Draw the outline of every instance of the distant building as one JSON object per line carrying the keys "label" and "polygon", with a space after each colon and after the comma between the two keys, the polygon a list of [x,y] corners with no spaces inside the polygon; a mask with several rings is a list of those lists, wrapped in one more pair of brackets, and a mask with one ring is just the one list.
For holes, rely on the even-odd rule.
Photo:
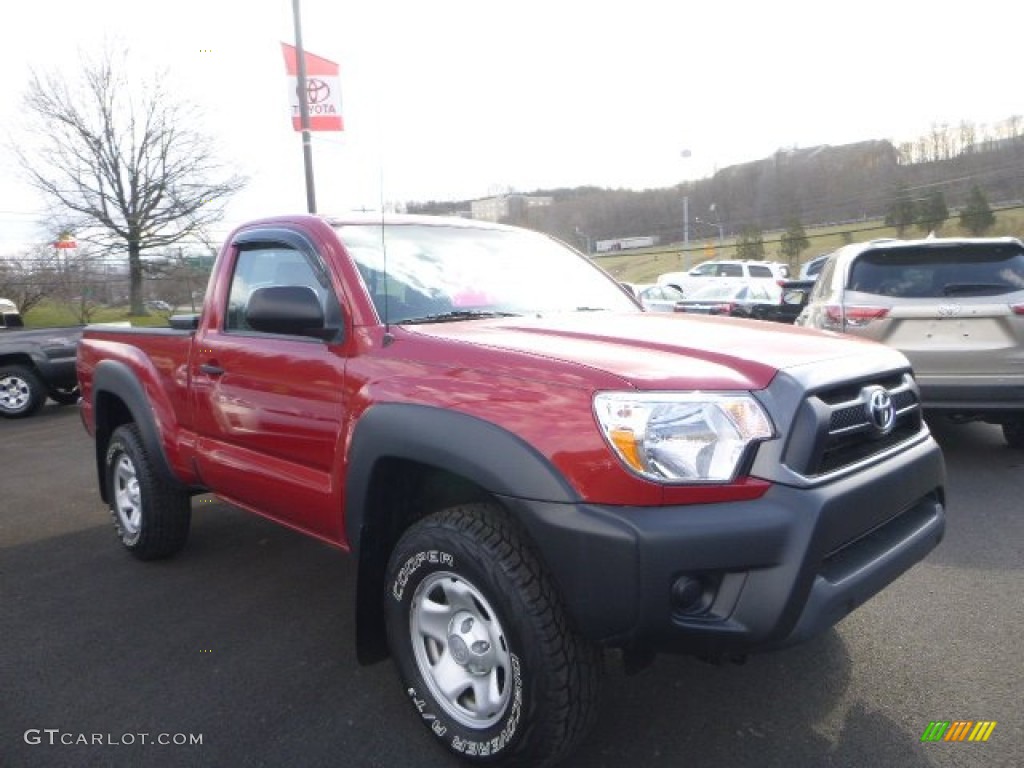
{"label": "distant building", "polygon": [[554,200],[551,196],[533,196],[517,194],[510,194],[471,201],[471,217],[475,219],[496,222],[506,221],[517,222],[523,219],[527,210],[532,208],[551,205]]}

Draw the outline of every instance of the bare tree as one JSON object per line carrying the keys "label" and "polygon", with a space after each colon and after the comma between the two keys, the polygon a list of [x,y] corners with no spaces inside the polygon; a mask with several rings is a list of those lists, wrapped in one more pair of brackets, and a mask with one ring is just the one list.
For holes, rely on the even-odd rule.
{"label": "bare tree", "polygon": [[32,308],[55,293],[55,257],[50,246],[37,245],[28,252],[19,257],[0,260],[0,296],[13,301],[23,315],[27,314]]}
{"label": "bare tree", "polygon": [[24,100],[30,134],[18,156],[29,179],[59,211],[69,211],[78,238],[107,250],[119,247],[128,251],[131,314],[144,314],[141,253],[147,249],[165,246],[202,234],[206,227],[222,218],[224,203],[246,183],[240,176],[225,173],[214,159],[211,140],[193,128],[197,123],[195,107],[166,93],[158,76],[146,81],[129,81],[128,55],[106,49],[97,60],[84,60],[78,78],[70,82],[54,74],[33,73]]}
{"label": "bare tree", "polygon": [[182,248],[167,250],[162,254],[163,258],[151,260],[146,266],[148,293],[156,300],[166,303],[169,307],[161,310],[170,316],[176,308],[189,305],[194,313],[197,309],[197,300],[202,294],[207,285],[216,252],[212,249],[201,254],[191,253],[186,254]]}
{"label": "bare tree", "polygon": [[973,152],[977,151],[976,145],[977,137],[977,129],[974,123],[970,121],[965,120],[960,122],[959,127],[959,136],[961,152]]}
{"label": "bare tree", "polygon": [[50,298],[68,312],[77,324],[90,323],[112,288],[111,276],[104,267],[105,263],[104,254],[95,246],[81,245],[75,248],[58,251],[46,272],[51,287]]}

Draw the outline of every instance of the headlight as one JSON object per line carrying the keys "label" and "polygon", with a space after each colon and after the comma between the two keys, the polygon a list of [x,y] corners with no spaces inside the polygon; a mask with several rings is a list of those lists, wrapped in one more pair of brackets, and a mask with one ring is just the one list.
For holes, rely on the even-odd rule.
{"label": "headlight", "polygon": [[748,394],[610,392],[597,394],[594,399],[595,414],[607,440],[621,460],[631,469],[642,476],[656,481],[678,483],[705,482],[727,482],[734,479],[747,449],[752,443],[774,437],[773,427],[760,404]]}

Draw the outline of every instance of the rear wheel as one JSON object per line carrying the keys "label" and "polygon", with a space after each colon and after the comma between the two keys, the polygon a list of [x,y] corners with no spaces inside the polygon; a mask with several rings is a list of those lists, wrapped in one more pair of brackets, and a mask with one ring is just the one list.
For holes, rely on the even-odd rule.
{"label": "rear wheel", "polygon": [[30,416],[37,412],[45,402],[47,393],[40,380],[33,370],[25,366],[13,365],[0,367],[0,415],[9,418],[20,418]]}
{"label": "rear wheel", "polygon": [[1020,417],[1012,421],[1002,423],[1002,429],[1004,437],[1009,447],[1016,449],[1024,449],[1024,417]]}
{"label": "rear wheel", "polygon": [[499,507],[485,502],[451,508],[423,519],[405,533],[392,554],[387,577],[386,612],[389,643],[408,696],[424,724],[456,755],[474,762],[505,765],[544,766],[563,758],[587,732],[594,719],[601,665],[599,651],[570,628],[557,595],[541,563]]}
{"label": "rear wheel", "polygon": [[191,506],[189,494],[172,480],[161,473],[146,449],[136,424],[126,424],[116,429],[111,437],[106,456],[106,478],[108,499],[116,532],[123,545],[135,556],[144,560],[156,559],[171,556],[180,550],[186,542],[190,526]]}

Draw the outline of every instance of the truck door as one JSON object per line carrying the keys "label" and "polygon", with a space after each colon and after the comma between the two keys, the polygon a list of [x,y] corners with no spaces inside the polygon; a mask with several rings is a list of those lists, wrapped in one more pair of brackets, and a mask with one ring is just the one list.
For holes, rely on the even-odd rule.
{"label": "truck door", "polygon": [[[197,438],[197,466],[204,483],[225,499],[311,533],[337,541],[340,534],[341,476],[335,460],[342,426],[345,364],[342,312],[325,264],[313,246],[297,233],[277,230],[259,235],[247,233],[232,245],[230,277],[212,287],[214,304],[197,337],[190,367]],[[249,327],[245,319],[248,301],[258,287],[306,286],[318,296],[328,325],[337,328],[335,337],[327,340],[306,336],[259,332]]]}

